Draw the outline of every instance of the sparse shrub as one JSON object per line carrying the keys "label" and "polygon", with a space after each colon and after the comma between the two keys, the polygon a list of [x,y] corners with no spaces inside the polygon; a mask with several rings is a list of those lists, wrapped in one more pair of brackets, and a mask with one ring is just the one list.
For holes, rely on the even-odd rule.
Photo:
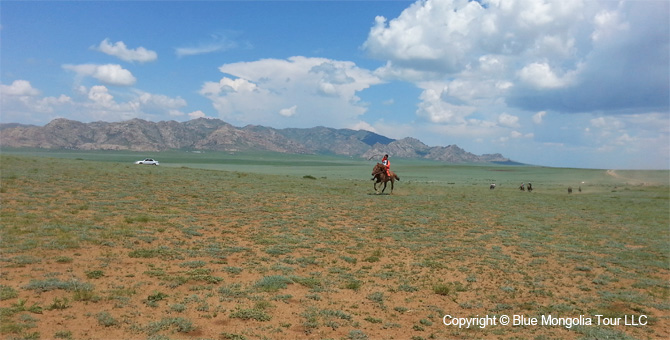
{"label": "sparse shrub", "polygon": [[87,278],[92,279],[97,279],[103,277],[104,275],[103,271],[99,270],[95,270],[93,271],[89,271],[85,272]]}
{"label": "sparse shrub", "polygon": [[107,312],[103,311],[96,314],[96,318],[97,318],[99,324],[106,327],[114,326],[118,324],[118,321],[114,318]]}
{"label": "sparse shrub", "polygon": [[236,318],[244,320],[268,321],[270,321],[272,317],[268,314],[262,309],[250,309],[252,308],[244,309],[238,308],[230,314],[230,318]]}
{"label": "sparse shrub", "polygon": [[317,288],[322,286],[321,281],[317,278],[312,277],[308,277],[290,276],[290,279],[294,282],[303,286],[310,288]]}
{"label": "sparse shrub", "polygon": [[195,268],[200,268],[205,266],[206,264],[206,262],[202,261],[191,261],[187,262],[184,262],[179,265],[180,267]]}
{"label": "sparse shrub", "polygon": [[406,307],[400,306],[396,306],[398,307],[394,307],[394,310],[400,313],[404,313],[408,311],[409,309]]}
{"label": "sparse shrub", "polygon": [[372,323],[382,323],[382,319],[375,318],[370,316],[366,317],[365,316],[364,320],[369,322]]}
{"label": "sparse shrub", "polygon": [[54,338],[61,339],[72,339],[72,332],[70,331],[56,331],[54,335]]}
{"label": "sparse shrub", "polygon": [[367,299],[376,303],[383,307],[384,299],[384,294],[381,292],[374,292],[367,296]]}
{"label": "sparse shrub", "polygon": [[450,288],[448,285],[444,284],[437,284],[433,286],[433,292],[436,294],[445,296],[450,294]]}
{"label": "sparse shrub", "polygon": [[156,292],[156,290],[153,294],[149,295],[145,301],[144,302],[147,306],[152,307],[157,307],[158,305],[158,301],[160,301],[167,297],[168,297],[168,295],[161,292]]}
{"label": "sparse shrub", "polygon": [[59,263],[72,263],[73,261],[74,260],[70,257],[64,256],[57,256],[55,259],[56,262]]}
{"label": "sparse shrub", "polygon": [[364,340],[368,339],[368,337],[363,331],[359,330],[351,330],[349,333],[348,338],[351,340]]}
{"label": "sparse shrub", "polygon": [[292,284],[293,280],[285,276],[279,275],[275,275],[269,276],[264,277],[255,283],[254,287],[262,291],[267,292],[274,292],[286,288],[288,284]]}
{"label": "sparse shrub", "polygon": [[9,286],[4,285],[0,285],[0,301],[2,301],[14,298],[18,296],[18,292],[13,288]]}
{"label": "sparse shrub", "polygon": [[351,321],[353,317],[349,314],[339,310],[322,310],[320,313],[321,315],[339,318],[340,319]]}
{"label": "sparse shrub", "polygon": [[410,285],[406,284],[400,284],[398,288],[399,291],[412,292],[418,291],[419,289]]}
{"label": "sparse shrub", "polygon": [[363,282],[359,280],[353,279],[348,281],[344,284],[344,287],[345,289],[349,289],[357,291],[362,286]]}
{"label": "sparse shrub", "polygon": [[182,304],[174,304],[170,306],[170,308],[171,310],[177,312],[182,312],[186,310],[186,305]]}
{"label": "sparse shrub", "polygon": [[54,309],[58,310],[62,310],[67,308],[70,307],[68,298],[66,297],[62,299],[56,297],[55,296],[51,304],[46,308],[49,310],[54,310]]}
{"label": "sparse shrub", "polygon": [[171,327],[175,327],[178,332],[187,333],[193,331],[195,328],[190,320],[179,317],[174,318],[164,318],[159,321],[150,323],[145,329],[148,334],[152,335],[158,333],[159,331],[168,329]]}
{"label": "sparse shrub", "polygon": [[230,274],[240,274],[243,270],[242,268],[236,267],[224,267],[224,271]]}
{"label": "sparse shrub", "polygon": [[419,323],[426,326],[430,326],[434,323],[433,322],[427,319],[422,319],[418,322],[421,322]]}

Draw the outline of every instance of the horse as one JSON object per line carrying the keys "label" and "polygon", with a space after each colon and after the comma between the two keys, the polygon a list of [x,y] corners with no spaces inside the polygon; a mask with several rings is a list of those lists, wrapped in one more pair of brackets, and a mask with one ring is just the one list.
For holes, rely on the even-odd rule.
{"label": "horse", "polygon": [[378,192],[376,185],[383,182],[384,186],[381,192],[382,194],[387,187],[387,182],[391,181],[391,194],[394,187],[394,181],[397,180],[399,181],[400,179],[395,173],[389,170],[390,176],[387,175],[386,168],[383,164],[377,163],[373,169],[372,174],[370,174],[374,177],[370,180],[376,180],[373,185],[375,192]]}
{"label": "horse", "polygon": [[532,189],[532,184],[529,182],[527,185],[527,190],[528,192],[532,192],[533,188]]}

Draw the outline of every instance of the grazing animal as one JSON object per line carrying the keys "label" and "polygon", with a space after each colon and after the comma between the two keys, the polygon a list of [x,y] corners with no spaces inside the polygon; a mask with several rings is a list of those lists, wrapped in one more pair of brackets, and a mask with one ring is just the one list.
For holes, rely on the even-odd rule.
{"label": "grazing animal", "polygon": [[532,189],[532,184],[529,182],[527,185],[527,190],[528,192],[532,192],[533,188]]}
{"label": "grazing animal", "polygon": [[491,190],[495,189],[496,185],[497,184],[493,183],[491,184],[490,185],[490,190]]}
{"label": "grazing animal", "polygon": [[582,189],[580,185],[578,188],[579,193],[580,192],[582,192]]}
{"label": "grazing animal", "polygon": [[572,187],[568,187],[568,193],[571,194],[572,192]]}
{"label": "grazing animal", "polygon": [[387,186],[387,182],[391,181],[391,194],[393,191],[394,185],[394,181],[397,180],[399,181],[400,179],[394,172],[389,170],[391,176],[387,176],[386,172],[387,170],[386,166],[378,162],[373,169],[372,174],[370,174],[374,177],[370,180],[376,180],[373,185],[375,192],[377,192],[377,187],[375,186],[379,183],[383,183],[384,185],[382,189],[381,193],[383,193]]}

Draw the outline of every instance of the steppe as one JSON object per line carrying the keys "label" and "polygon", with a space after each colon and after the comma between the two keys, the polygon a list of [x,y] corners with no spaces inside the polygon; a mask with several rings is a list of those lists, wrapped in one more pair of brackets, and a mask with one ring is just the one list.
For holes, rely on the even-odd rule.
{"label": "steppe", "polygon": [[[152,155],[127,152],[55,152],[4,150],[0,155],[0,252],[0,332],[5,339],[670,339],[670,172],[548,168],[531,166],[455,165],[424,161],[394,160],[393,169],[401,178],[392,194],[375,194],[369,177],[374,161],[336,157],[300,155],[165,152]],[[574,325],[501,325],[502,317],[542,320],[548,316]],[[498,324],[467,328],[443,324],[453,318],[496,318]],[[132,163],[147,156],[159,159],[161,166],[139,166]],[[533,182],[534,192],[519,191],[521,182]],[[596,324],[598,314],[604,320],[621,320],[618,325]]]}

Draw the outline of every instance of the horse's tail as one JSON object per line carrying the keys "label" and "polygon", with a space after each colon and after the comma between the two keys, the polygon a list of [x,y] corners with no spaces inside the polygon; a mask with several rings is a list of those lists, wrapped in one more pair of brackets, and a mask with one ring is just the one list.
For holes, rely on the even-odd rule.
{"label": "horse's tail", "polygon": [[400,181],[400,178],[397,176],[398,175],[392,172],[391,174],[396,180]]}

